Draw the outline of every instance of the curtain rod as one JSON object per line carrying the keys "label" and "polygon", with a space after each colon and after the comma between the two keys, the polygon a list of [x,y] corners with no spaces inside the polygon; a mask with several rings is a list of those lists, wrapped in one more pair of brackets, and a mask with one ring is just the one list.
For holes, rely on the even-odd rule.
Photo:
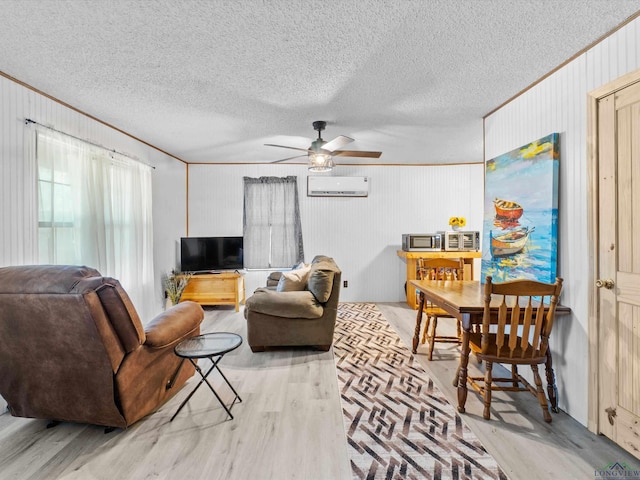
{"label": "curtain rod", "polygon": [[137,158],[131,155],[119,152],[114,149],[110,149],[101,145],[56,129],[52,127],[42,124],[29,118],[25,118],[24,123],[27,124],[34,124],[39,126],[69,137],[74,139],[88,144],[97,147],[106,151],[120,155],[135,161],[143,164],[153,169],[157,168],[156,167],[140,160]]}

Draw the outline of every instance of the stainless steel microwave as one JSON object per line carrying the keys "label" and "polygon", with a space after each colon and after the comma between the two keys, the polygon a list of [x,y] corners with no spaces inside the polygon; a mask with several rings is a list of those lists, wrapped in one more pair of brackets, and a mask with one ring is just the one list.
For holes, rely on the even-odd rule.
{"label": "stainless steel microwave", "polygon": [[428,233],[424,234],[402,234],[402,251],[439,251],[443,249],[442,236],[438,233]]}

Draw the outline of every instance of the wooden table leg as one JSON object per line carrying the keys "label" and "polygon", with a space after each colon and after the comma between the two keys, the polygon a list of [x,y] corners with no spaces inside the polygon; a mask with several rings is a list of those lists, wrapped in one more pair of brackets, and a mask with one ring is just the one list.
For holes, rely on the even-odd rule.
{"label": "wooden table leg", "polygon": [[412,353],[415,354],[417,353],[417,348],[419,344],[419,340],[422,320],[423,315],[423,311],[425,299],[424,295],[421,291],[419,294],[419,302],[416,319],[416,325],[412,345]]}
{"label": "wooden table leg", "polygon": [[547,391],[550,404],[552,412],[559,413],[559,410],[557,404],[557,389],[554,370],[553,371],[551,350],[548,345],[546,353],[546,360],[545,367],[547,386]]}
{"label": "wooden table leg", "polygon": [[469,337],[471,325],[468,314],[463,314],[462,323],[463,329],[461,351],[460,362],[457,373],[457,382],[458,410],[460,413],[464,413],[467,396],[467,370],[470,350],[469,345]]}

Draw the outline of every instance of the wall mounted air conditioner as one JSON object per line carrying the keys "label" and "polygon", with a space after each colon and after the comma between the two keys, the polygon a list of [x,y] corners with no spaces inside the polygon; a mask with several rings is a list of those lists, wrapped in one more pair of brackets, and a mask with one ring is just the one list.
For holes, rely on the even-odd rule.
{"label": "wall mounted air conditioner", "polygon": [[336,196],[359,197],[364,197],[368,196],[369,190],[369,177],[325,176],[307,176],[307,196]]}

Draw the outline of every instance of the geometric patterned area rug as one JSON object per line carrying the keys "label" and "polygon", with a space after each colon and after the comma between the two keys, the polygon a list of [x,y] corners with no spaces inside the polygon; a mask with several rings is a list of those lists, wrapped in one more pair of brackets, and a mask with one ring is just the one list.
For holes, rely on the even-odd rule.
{"label": "geometric patterned area rug", "polygon": [[505,474],[475,436],[463,422],[456,410],[445,398],[374,304],[364,303],[339,303],[333,348],[353,479],[508,479]]}

